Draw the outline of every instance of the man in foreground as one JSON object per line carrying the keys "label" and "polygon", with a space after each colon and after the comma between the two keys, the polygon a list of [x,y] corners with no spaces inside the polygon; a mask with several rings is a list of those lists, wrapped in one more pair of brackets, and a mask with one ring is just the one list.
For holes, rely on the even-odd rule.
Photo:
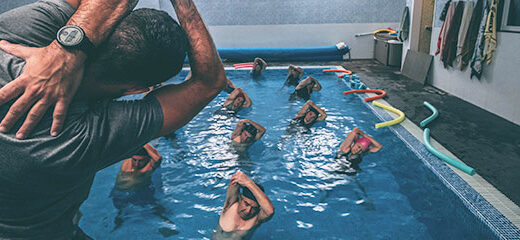
{"label": "man in foreground", "polygon": [[218,224],[212,236],[212,240],[218,240],[222,239],[231,240],[249,239],[258,226],[270,220],[274,214],[274,208],[270,200],[266,195],[262,186],[255,183],[243,173],[238,170],[232,177],[227,190],[226,199]]}
{"label": "man in foreground", "polygon": [[[87,197],[96,172],[131,155],[152,139],[172,132],[186,124],[212,100],[226,86],[226,76],[212,40],[192,0],[171,0],[182,28],[165,12],[148,9],[136,10],[122,20],[107,40],[90,52],[84,74],[84,79],[68,112],[63,131],[54,138],[49,135],[52,118],[51,114],[44,115],[29,140],[17,140],[14,132],[0,133],[0,235],[2,239],[87,239],[73,220],[79,207]],[[13,43],[37,47],[46,46],[56,38],[56,33],[75,11],[73,3],[63,0],[43,0],[0,15],[0,39]],[[24,54],[36,48],[4,44],[3,49],[9,52],[0,51],[0,87],[4,86],[21,74],[28,56]],[[122,95],[144,92],[154,85],[168,80],[181,70],[187,50],[192,71],[192,79],[177,85],[166,85],[150,93],[142,100],[125,102],[112,100]],[[1,106],[0,117],[5,116],[9,106]]]}

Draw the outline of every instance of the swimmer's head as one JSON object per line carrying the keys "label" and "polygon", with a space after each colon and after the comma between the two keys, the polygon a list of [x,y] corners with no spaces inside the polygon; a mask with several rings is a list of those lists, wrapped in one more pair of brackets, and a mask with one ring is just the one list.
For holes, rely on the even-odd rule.
{"label": "swimmer's head", "polygon": [[311,107],[309,107],[309,108],[305,115],[303,120],[304,122],[304,124],[311,124],[315,122],[319,115],[319,113],[315,108]]}
{"label": "swimmer's head", "polygon": [[[248,188],[244,187],[242,189],[242,193],[240,196],[238,208],[238,213],[240,217],[244,220],[246,220],[250,219],[258,214],[260,210],[260,207],[257,200],[253,194]],[[259,184],[254,183],[261,189],[263,193],[264,192],[264,188]]]}
{"label": "swimmer's head", "polygon": [[180,72],[182,68],[188,47],[187,37],[184,31],[176,21],[166,12],[152,9],[139,9],[133,11],[121,20],[109,37],[92,52],[87,60],[84,77],[80,90],[92,98],[115,98],[130,92],[135,93],[139,90],[145,90],[154,85],[166,81]]}
{"label": "swimmer's head", "polygon": [[132,161],[132,163],[131,164],[133,169],[137,169],[138,170],[143,168],[149,163],[151,159],[148,153],[145,148],[141,148],[136,154],[131,157]]}
{"label": "swimmer's head", "polygon": [[352,155],[353,154],[357,154],[362,153],[367,150],[370,146],[371,145],[371,141],[367,138],[365,137],[361,137],[363,138],[358,139],[351,148]]}
{"label": "swimmer's head", "polygon": [[303,87],[295,90],[297,96],[306,100],[308,100],[310,97],[311,92],[307,87]]}
{"label": "swimmer's head", "polygon": [[245,102],[245,99],[243,95],[240,95],[236,97],[233,102],[231,108],[231,110],[235,110],[234,111],[238,110],[242,107]]}
{"label": "swimmer's head", "polygon": [[244,124],[244,128],[241,134],[241,142],[244,143],[249,143],[253,142],[255,138],[257,133],[258,133],[258,129],[251,124],[247,122],[245,123]]}

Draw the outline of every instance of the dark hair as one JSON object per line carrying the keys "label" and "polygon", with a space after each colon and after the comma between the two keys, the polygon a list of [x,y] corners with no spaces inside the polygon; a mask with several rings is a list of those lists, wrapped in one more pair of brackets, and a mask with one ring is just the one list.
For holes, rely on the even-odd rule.
{"label": "dark hair", "polygon": [[[258,202],[256,198],[250,190],[246,187],[242,187],[242,196],[243,196],[252,200],[256,202],[257,204]],[[257,187],[259,187],[263,193],[264,191],[265,193],[263,186],[259,184],[255,183]]]}
{"label": "dark hair", "polygon": [[309,106],[308,111],[311,111],[315,113],[317,117],[318,116],[320,115],[320,114],[318,110],[311,106]]}
{"label": "dark hair", "polygon": [[310,94],[308,89],[306,88],[308,87],[302,87],[304,88],[296,89],[295,91],[296,95],[301,98],[305,100],[308,100],[310,98]]}
{"label": "dark hair", "polygon": [[149,155],[146,149],[144,147],[142,148],[133,155],[142,156],[147,156]]}
{"label": "dark hair", "polygon": [[148,87],[165,81],[179,73],[185,60],[188,43],[184,30],[179,25],[170,15],[163,11],[151,9],[139,9],[133,11],[123,19],[106,41],[96,48],[87,63],[93,67],[91,74],[98,79],[105,83],[118,84],[135,84],[140,87]]}
{"label": "dark hair", "polygon": [[254,138],[258,132],[258,129],[254,126],[251,124],[247,122],[244,125],[244,130],[251,134]]}

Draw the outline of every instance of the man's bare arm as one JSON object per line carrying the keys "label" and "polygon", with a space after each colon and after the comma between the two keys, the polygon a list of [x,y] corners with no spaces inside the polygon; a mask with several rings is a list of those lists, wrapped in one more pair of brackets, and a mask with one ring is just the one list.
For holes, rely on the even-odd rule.
{"label": "man's bare arm", "polygon": [[236,181],[238,171],[237,173],[233,174],[226,192],[226,198],[224,206],[222,212],[224,212],[232,205],[236,202],[238,201],[239,194],[239,186],[240,186]]}
{"label": "man's bare arm", "polygon": [[307,111],[309,107],[312,102],[311,100],[308,100],[302,107],[297,114],[294,119],[304,116]]}
{"label": "man's bare arm", "polygon": [[234,175],[238,175],[236,180],[241,186],[249,189],[252,193],[256,199],[260,207],[260,211],[258,214],[258,222],[261,223],[268,221],[274,214],[274,207],[272,203],[265,193],[248,177],[243,173],[239,171]]}
{"label": "man's bare arm", "polygon": [[257,140],[261,138],[264,134],[266,131],[266,129],[261,125],[251,120],[247,119],[248,120],[244,120],[242,121],[247,122],[253,125],[258,131],[255,137],[255,140]]}
{"label": "man's bare arm", "polygon": [[325,111],[319,107],[313,102],[310,100],[309,99],[308,104],[318,111],[320,115],[316,120],[317,121],[322,121],[326,119],[327,115]]}
{"label": "man's bare arm", "polygon": [[158,99],[161,105],[163,112],[163,125],[159,134],[161,136],[170,133],[183,126],[187,123],[203,109],[211,100],[217,96],[227,83],[227,78],[223,66],[212,39],[192,0],[171,0],[179,21],[186,33],[189,45],[189,50],[188,54],[192,75],[191,79],[178,85],[168,85],[160,88],[150,94]]}
{"label": "man's bare arm", "polygon": [[[0,48],[13,55],[23,58],[26,64],[21,75],[0,89],[0,105],[20,96],[10,108],[0,125],[0,132],[8,132],[23,115],[28,112],[26,119],[15,136],[20,139],[26,138],[51,106],[55,105],[51,130],[51,135],[56,136],[62,129],[69,104],[74,96],[83,76],[84,63],[87,57],[85,53],[79,50],[65,50],[56,40],[44,48],[32,48],[8,43],[4,41],[0,42]],[[120,19],[128,13],[136,4],[138,0],[68,0],[68,4],[78,9],[67,23],[80,26],[84,30],[87,37],[96,45],[103,41],[110,33]]]}
{"label": "man's bare arm", "polygon": [[245,91],[242,88],[241,90],[245,98],[245,104],[244,102],[243,107],[245,107],[246,108],[251,106],[252,105],[252,101]]}
{"label": "man's bare arm", "polygon": [[233,102],[241,91],[241,89],[239,88],[237,88],[231,92],[231,93],[225,101],[223,105],[225,107],[226,107],[231,104],[233,103]]}
{"label": "man's bare arm", "polygon": [[232,134],[231,139],[233,139],[239,135],[240,135],[243,130],[244,129],[246,120],[242,120],[238,122]]}

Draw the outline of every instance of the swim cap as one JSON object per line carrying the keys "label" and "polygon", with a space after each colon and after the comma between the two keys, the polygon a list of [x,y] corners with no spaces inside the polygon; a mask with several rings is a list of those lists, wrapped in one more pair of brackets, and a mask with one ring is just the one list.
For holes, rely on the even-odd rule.
{"label": "swim cap", "polygon": [[371,142],[368,138],[364,137],[363,137],[359,139],[355,142],[360,144],[362,145],[364,150],[368,149],[371,144]]}

